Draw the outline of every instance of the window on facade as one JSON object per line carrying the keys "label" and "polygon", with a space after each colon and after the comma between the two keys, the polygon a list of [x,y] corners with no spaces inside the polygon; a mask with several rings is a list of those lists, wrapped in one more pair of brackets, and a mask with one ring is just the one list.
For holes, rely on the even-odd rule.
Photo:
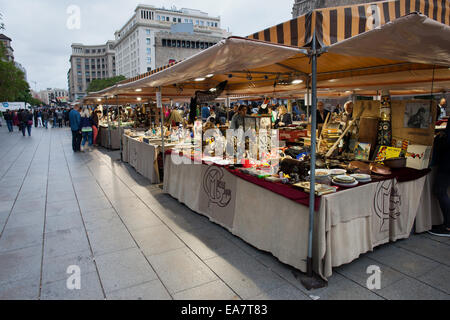
{"label": "window on facade", "polygon": [[169,38],[167,41],[167,47],[171,47],[172,45],[171,46],[171,41]]}
{"label": "window on facade", "polygon": [[202,26],[204,26],[204,21],[201,21],[200,24]]}
{"label": "window on facade", "polygon": [[186,41],[182,41],[182,48],[186,48]]}
{"label": "window on facade", "polygon": [[81,65],[77,65],[77,69],[80,70],[81,70]]}
{"label": "window on facade", "polygon": [[181,23],[182,20],[180,19],[182,18],[178,18],[178,23]]}
{"label": "window on facade", "polygon": [[150,64],[151,64],[151,57],[148,57],[147,59],[147,63]]}
{"label": "window on facade", "polygon": [[170,17],[166,17],[166,21],[169,22],[170,21]]}
{"label": "window on facade", "polygon": [[196,23],[194,24],[199,25],[199,20],[196,20]]}
{"label": "window on facade", "polygon": [[166,20],[165,16],[161,16],[161,20],[164,21]]}
{"label": "window on facade", "polygon": [[150,29],[146,29],[146,34],[149,35],[150,35],[151,31]]}
{"label": "window on facade", "polygon": [[167,46],[167,42],[166,39],[162,39],[162,46],[165,47]]}
{"label": "window on facade", "polygon": [[203,49],[204,49],[204,44],[202,41],[200,44],[200,48]]}
{"label": "window on facade", "polygon": [[172,47],[176,47],[177,46],[176,41],[177,40],[172,40]]}
{"label": "window on facade", "polygon": [[186,48],[190,48],[190,46],[191,42],[189,41],[187,41],[186,44]]}
{"label": "window on facade", "polygon": [[208,20],[207,24],[208,28],[210,26],[210,22]]}
{"label": "window on facade", "polygon": [[200,48],[200,42],[196,42],[196,44],[195,48],[198,49]]}
{"label": "window on facade", "polygon": [[177,47],[180,48],[181,46],[181,40],[177,40]]}
{"label": "window on facade", "polygon": [[90,52],[89,48],[88,50],[87,48],[85,51],[86,54],[89,54]]}
{"label": "window on facade", "polygon": [[151,53],[151,48],[147,48],[147,55],[150,55]]}
{"label": "window on facade", "polygon": [[160,15],[157,15],[157,20],[160,21],[161,19]]}
{"label": "window on facade", "polygon": [[146,44],[149,45],[151,44],[151,39],[150,38],[146,38]]}
{"label": "window on facade", "polygon": [[184,21],[185,23],[189,23],[189,19],[185,19]]}
{"label": "window on facade", "polygon": [[177,22],[177,18],[173,18],[173,22]]}

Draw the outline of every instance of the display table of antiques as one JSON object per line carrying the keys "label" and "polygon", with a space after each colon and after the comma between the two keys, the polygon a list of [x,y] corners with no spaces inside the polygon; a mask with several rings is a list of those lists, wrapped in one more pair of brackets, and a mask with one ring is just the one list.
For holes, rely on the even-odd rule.
{"label": "display table of antiques", "polygon": [[[158,161],[158,156],[161,152],[162,148],[162,139],[154,135],[147,135],[147,137],[143,131],[140,132],[131,130],[125,130],[125,134],[122,137],[123,140],[122,145],[122,161],[128,163],[140,174],[151,181],[152,184],[157,184],[161,182]],[[171,148],[176,144],[172,144],[167,141],[166,140],[165,145],[166,150]]]}
{"label": "display table of antiques", "polygon": [[103,147],[108,149],[115,150],[120,150],[120,140],[121,132],[126,128],[130,127],[133,123],[122,123],[120,130],[117,122],[109,124],[105,123],[99,124],[98,140],[98,144]]}
{"label": "display table of antiques", "polygon": [[[309,202],[308,183],[291,185],[273,175],[263,174],[263,169],[255,168],[238,168],[226,165],[226,161],[220,159],[205,161],[196,164],[191,161],[181,161],[178,153],[168,152],[165,160],[164,191],[194,211],[207,217],[257,248],[271,253],[281,261],[305,272],[308,246]],[[329,170],[326,177],[321,175],[324,171],[317,171],[318,179],[332,179],[333,183],[325,186],[336,189],[335,192],[316,197],[316,209],[313,250],[314,271],[326,280],[332,275],[332,268],[349,263],[375,247],[388,242],[409,237],[415,221],[415,231],[423,232],[431,229],[432,225],[441,222],[437,205],[431,195],[432,175],[429,170],[419,170],[405,168],[391,171],[387,176],[374,174],[355,176],[356,184],[339,183],[334,174],[342,175],[346,169]]]}

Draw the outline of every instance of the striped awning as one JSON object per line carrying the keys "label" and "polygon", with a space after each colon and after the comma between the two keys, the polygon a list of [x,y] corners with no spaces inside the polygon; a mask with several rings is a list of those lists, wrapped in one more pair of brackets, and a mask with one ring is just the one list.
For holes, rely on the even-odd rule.
{"label": "striped awning", "polygon": [[301,47],[308,47],[311,43],[314,30],[321,47],[329,46],[344,40],[375,29],[399,18],[414,12],[422,13],[429,18],[439,22],[443,24],[450,25],[450,0],[390,0],[365,4],[330,8],[316,10],[305,15],[250,35],[248,38],[292,46]]}

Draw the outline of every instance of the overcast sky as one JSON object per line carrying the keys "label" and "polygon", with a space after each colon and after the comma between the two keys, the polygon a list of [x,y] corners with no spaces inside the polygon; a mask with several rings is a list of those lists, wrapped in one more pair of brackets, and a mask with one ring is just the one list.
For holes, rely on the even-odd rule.
{"label": "overcast sky", "polygon": [[[208,0],[157,0],[153,1],[139,0],[26,0],[0,0],[0,11],[3,15],[3,21],[6,26],[6,30],[1,31],[13,40],[12,44],[16,61],[22,64],[27,69],[29,85],[34,91],[35,85],[38,91],[47,88],[67,88],[67,74],[72,43],[82,43],[88,45],[104,44],[108,40],[114,40],[114,32],[122,27],[132,15],[138,3],[149,4],[158,7],[170,8],[174,5],[178,8],[189,8],[202,10],[213,16],[220,16],[223,29],[229,29],[236,36],[246,36],[265,28],[291,19],[293,0],[262,1],[258,0],[224,0],[220,1]],[[81,10],[81,30],[69,30],[66,26],[68,18],[67,10],[70,5],[77,5]]]}

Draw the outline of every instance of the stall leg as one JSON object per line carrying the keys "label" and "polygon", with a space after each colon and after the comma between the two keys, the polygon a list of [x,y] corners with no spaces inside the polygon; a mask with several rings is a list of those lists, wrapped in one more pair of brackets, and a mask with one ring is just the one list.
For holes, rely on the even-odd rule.
{"label": "stall leg", "polygon": [[311,112],[312,116],[311,143],[311,159],[310,190],[309,213],[309,225],[308,246],[307,269],[307,277],[304,277],[301,281],[304,286],[308,290],[324,287],[324,281],[314,277],[313,270],[313,234],[314,226],[315,204],[315,187],[316,149],[316,144],[317,136],[316,138],[317,120],[317,60],[316,39],[316,35],[314,32],[313,39],[311,56],[312,54],[312,101]]}

